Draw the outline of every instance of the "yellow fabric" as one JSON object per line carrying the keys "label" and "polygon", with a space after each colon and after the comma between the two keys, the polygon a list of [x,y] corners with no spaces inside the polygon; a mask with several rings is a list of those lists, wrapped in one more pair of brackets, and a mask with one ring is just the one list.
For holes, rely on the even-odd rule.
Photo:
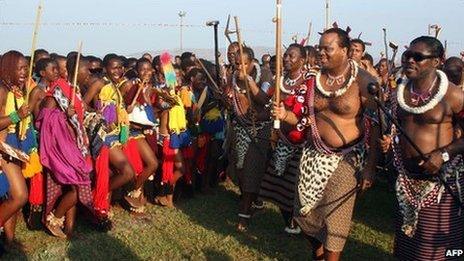
{"label": "yellow fabric", "polygon": [[180,134],[180,132],[185,130],[187,125],[186,117],[186,113],[181,98],[177,95],[174,96],[178,103],[178,105],[173,106],[169,111],[169,127],[171,132],[178,134]]}
{"label": "yellow fabric", "polygon": [[[6,104],[5,109],[5,115],[7,116],[15,111],[16,111],[15,104],[15,96],[13,92],[9,91],[7,94]],[[31,116],[28,116],[28,117],[20,122],[20,129],[22,129],[23,124],[28,124],[25,126],[30,126],[31,120]],[[22,98],[16,98],[17,108],[19,109],[24,103],[24,97],[20,97]],[[15,130],[16,124],[11,124],[13,125],[8,126],[8,133],[16,133],[16,128]]]}
{"label": "yellow fabric", "polygon": [[34,151],[29,155],[30,157],[30,161],[24,164],[23,165],[22,172],[24,177],[26,178],[30,178],[34,176],[38,173],[42,172],[42,166],[40,162],[40,158],[37,152],[38,151]]}
{"label": "yellow fabric", "polygon": [[111,81],[104,86],[103,86],[99,94],[99,99],[103,108],[113,103],[116,107],[118,126],[109,133],[109,135],[114,134],[118,134],[120,131],[120,125],[129,125],[129,120],[127,111],[124,107],[122,95],[119,89],[119,87],[123,85],[127,80],[120,82],[116,87]]}
{"label": "yellow fabric", "polygon": [[185,108],[191,108],[192,106],[192,93],[189,89],[188,86],[183,86],[180,90],[179,95],[183,103]]}
{"label": "yellow fabric", "polygon": [[210,121],[214,121],[220,118],[221,118],[221,113],[219,109],[217,108],[213,108],[207,112],[204,116],[204,119]]}

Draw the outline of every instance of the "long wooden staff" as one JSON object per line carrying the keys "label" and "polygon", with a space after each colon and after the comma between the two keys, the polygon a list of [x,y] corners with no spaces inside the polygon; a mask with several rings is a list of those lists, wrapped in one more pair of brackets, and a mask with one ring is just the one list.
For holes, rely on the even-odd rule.
{"label": "long wooden staff", "polygon": [[222,94],[222,92],[218,85],[217,84],[214,80],[211,75],[208,71],[204,65],[201,61],[200,59],[196,58],[195,58],[200,66],[201,66],[202,69],[205,73],[208,78],[212,83],[215,88],[217,93]]}
{"label": "long wooden staff", "polygon": [[387,40],[386,28],[381,29],[383,30],[383,36],[385,52],[385,56],[387,61],[387,68],[388,76],[390,73],[390,64],[388,48],[389,48]]}
{"label": "long wooden staff", "polygon": [[139,86],[137,91],[130,105],[131,106],[135,106],[135,104],[137,100],[138,97],[145,86],[145,82],[142,82],[142,81],[138,83],[138,87]]}
{"label": "long wooden staff", "polygon": [[[282,74],[282,52],[281,33],[282,35],[281,28],[281,0],[276,0],[276,41],[275,46],[276,50],[275,51],[277,59],[276,60],[276,66],[275,89],[275,101],[278,106],[280,106],[280,99],[281,101],[280,93]],[[280,120],[276,117],[274,120],[274,124],[273,124],[275,129],[280,129]]]}
{"label": "long wooden staff", "polygon": [[76,89],[77,87],[77,80],[79,67],[81,54],[82,52],[82,45],[83,45],[82,41],[80,41],[78,46],[78,50],[74,72],[72,86],[73,86],[72,91],[71,102],[71,106],[74,106]]}
{"label": "long wooden staff", "polygon": [[312,22],[311,20],[309,24],[308,33],[306,39],[306,45],[309,45],[311,33],[312,33]]}
{"label": "long wooden staff", "polygon": [[246,93],[250,108],[252,111],[252,126],[254,134],[256,134],[255,131],[256,133],[255,121],[253,113],[253,105],[250,94],[250,89],[248,79],[247,80],[248,75],[246,70],[244,61],[243,48],[240,28],[239,25],[239,19],[236,15],[234,17],[236,28],[237,39],[239,47],[239,51],[241,67],[242,73],[243,73],[245,77],[245,81]]}
{"label": "long wooden staff", "polygon": [[[236,27],[237,39],[239,46],[239,51],[241,67],[242,72],[246,78],[248,75],[245,66],[244,60],[243,49],[241,34],[240,28],[239,25],[239,18],[236,16],[234,16],[235,23]],[[248,99],[251,105],[251,100],[249,92],[250,91],[248,79],[245,79],[245,83],[247,94]]]}
{"label": "long wooden staff", "polygon": [[[43,1],[41,0],[37,8],[36,17],[35,23],[32,35],[32,43],[30,61],[27,81],[26,84],[26,96],[24,101],[26,105],[29,101],[29,97],[32,86],[32,76],[35,54],[35,52],[37,44],[37,36],[38,34],[41,17],[43,6]],[[20,129],[20,139],[23,140],[26,138],[27,125],[25,119],[23,119],[21,123],[22,123],[22,127]]]}

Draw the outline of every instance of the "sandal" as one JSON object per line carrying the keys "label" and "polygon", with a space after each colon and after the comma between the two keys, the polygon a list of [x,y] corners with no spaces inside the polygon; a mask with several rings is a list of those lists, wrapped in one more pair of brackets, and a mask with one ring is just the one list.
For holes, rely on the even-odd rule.
{"label": "sandal", "polygon": [[125,196],[124,197],[125,201],[129,204],[130,208],[139,208],[144,206],[143,202],[141,202],[140,198],[142,195],[142,190],[140,187],[139,189],[131,191]]}
{"label": "sandal", "polygon": [[55,217],[54,213],[52,212],[50,212],[46,218],[46,223],[45,225],[52,235],[53,235],[60,238],[65,239],[67,238],[66,234],[63,231],[64,224],[65,218],[64,216],[60,218]]}

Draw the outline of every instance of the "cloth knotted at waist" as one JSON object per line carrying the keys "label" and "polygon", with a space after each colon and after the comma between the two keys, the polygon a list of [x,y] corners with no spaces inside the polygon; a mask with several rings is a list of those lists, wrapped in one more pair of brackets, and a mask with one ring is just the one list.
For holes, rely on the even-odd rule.
{"label": "cloth knotted at waist", "polygon": [[[401,149],[396,142],[393,143],[394,161],[394,165],[398,172],[398,177],[396,183],[396,193],[399,205],[399,210],[403,217],[403,222],[401,229],[406,236],[413,237],[417,228],[420,210],[440,203],[440,200],[445,190],[444,186],[436,175],[426,179],[418,178],[417,173],[412,173],[411,168],[406,168]],[[459,198],[461,198],[460,173],[464,171],[464,163],[462,155],[458,155],[448,162],[443,165],[438,175],[442,176],[446,183],[453,179],[455,182]]]}
{"label": "cloth knotted at waist", "polygon": [[326,153],[320,151],[315,146],[311,144],[305,147],[300,162],[300,175],[297,184],[297,189],[299,200],[301,207],[299,211],[301,215],[305,216],[310,213],[310,212],[322,198],[328,182],[335,170],[337,169],[340,162],[348,158],[348,155],[354,154],[354,157],[349,157],[355,159],[350,163],[359,171],[363,169],[366,159],[366,147],[363,141],[356,144],[348,149],[344,150],[344,154]]}
{"label": "cloth knotted at waist", "polygon": [[270,122],[257,122],[254,127],[252,126],[242,124],[238,121],[234,120],[233,125],[234,131],[236,135],[236,139],[235,140],[237,156],[236,168],[241,169],[243,168],[245,157],[249,148],[251,142],[255,142],[256,139],[269,139],[269,137],[260,137],[257,133],[264,129],[272,127]]}

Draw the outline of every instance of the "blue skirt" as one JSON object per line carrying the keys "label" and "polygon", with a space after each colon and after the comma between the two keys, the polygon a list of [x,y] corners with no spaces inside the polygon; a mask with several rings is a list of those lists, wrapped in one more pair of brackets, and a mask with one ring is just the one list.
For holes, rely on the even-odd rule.
{"label": "blue skirt", "polygon": [[179,134],[176,134],[174,133],[170,135],[170,147],[173,149],[178,149],[188,147],[191,143],[191,137],[189,132],[188,131],[184,131]]}

